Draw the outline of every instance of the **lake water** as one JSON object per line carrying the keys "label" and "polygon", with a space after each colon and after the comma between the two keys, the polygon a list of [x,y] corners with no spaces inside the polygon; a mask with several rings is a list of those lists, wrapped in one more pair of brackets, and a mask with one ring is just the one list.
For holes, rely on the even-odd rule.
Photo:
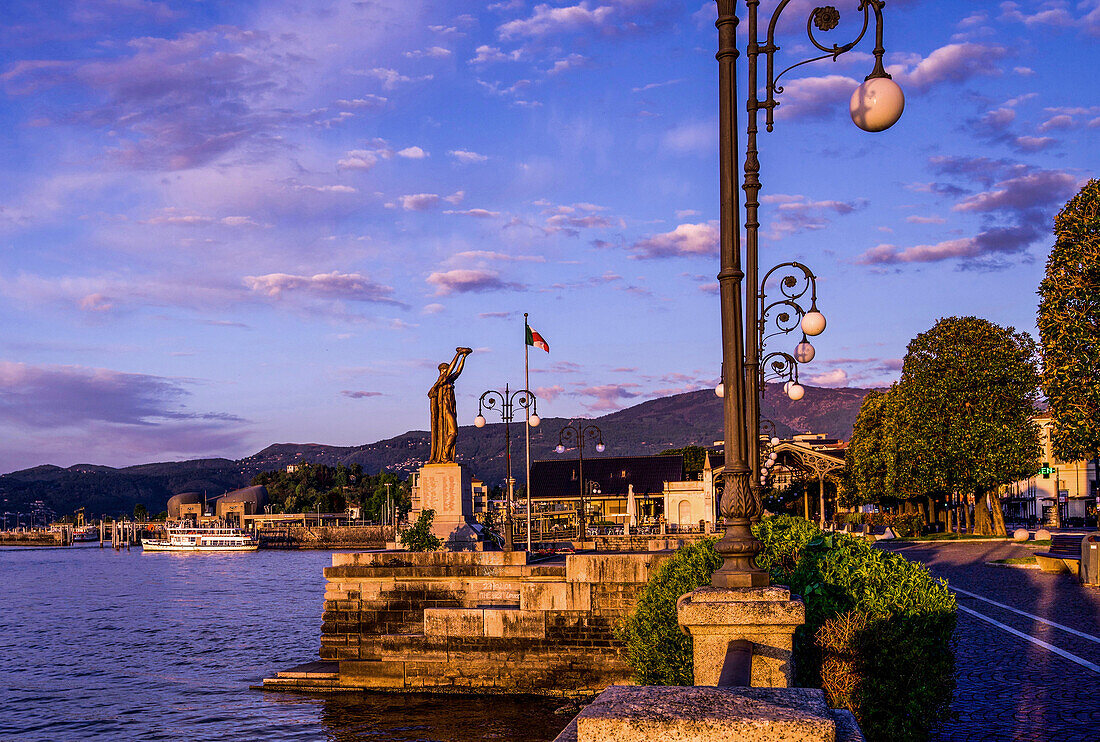
{"label": "lake water", "polygon": [[240,739],[399,742],[487,740],[552,740],[570,719],[552,712],[563,702],[538,697],[366,694],[311,696],[249,690],[279,670],[317,659],[324,585],[322,569],[331,563],[331,552],[276,551],[230,554],[143,553],[140,548],[119,552],[96,545],[65,548],[13,548],[0,551],[0,740],[219,740]]}

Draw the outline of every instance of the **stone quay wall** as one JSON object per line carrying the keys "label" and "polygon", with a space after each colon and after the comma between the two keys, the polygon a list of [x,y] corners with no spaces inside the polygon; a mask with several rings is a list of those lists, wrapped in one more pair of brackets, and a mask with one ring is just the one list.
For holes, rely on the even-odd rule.
{"label": "stone quay wall", "polygon": [[683,546],[692,544],[714,534],[696,533],[662,535],[652,534],[634,534],[630,535],[594,536],[584,543],[584,548],[592,548],[598,551],[620,551],[625,552],[675,550]]}
{"label": "stone quay wall", "polygon": [[527,564],[527,552],[383,552],[333,555],[333,566],[325,569],[326,587],[320,658],[339,662],[339,677],[333,690],[374,689],[470,692],[537,693],[569,697],[592,695],[613,684],[629,683],[630,669],[620,654],[621,645],[613,634],[620,618],[631,609],[651,573],[670,554],[662,553],[568,555],[563,563]]}
{"label": "stone quay wall", "polygon": [[280,549],[335,549],[339,548],[360,549],[365,548],[384,549],[387,541],[394,541],[394,528],[390,526],[369,525],[332,527],[334,526],[312,527],[297,525],[263,528],[259,530],[261,548]]}
{"label": "stone quay wall", "polygon": [[12,531],[10,532],[0,532],[0,546],[59,546],[63,545],[61,533],[37,531]]}

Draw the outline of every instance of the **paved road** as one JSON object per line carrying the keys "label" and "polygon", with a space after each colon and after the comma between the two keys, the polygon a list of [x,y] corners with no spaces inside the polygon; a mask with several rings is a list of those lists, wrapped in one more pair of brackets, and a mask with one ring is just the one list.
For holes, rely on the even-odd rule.
{"label": "paved road", "polygon": [[957,685],[953,709],[957,717],[938,731],[933,740],[968,742],[1100,742],[1100,590],[1081,586],[1069,575],[1052,575],[1038,571],[987,565],[994,560],[1030,555],[1037,550],[1006,542],[931,545],[899,543],[885,547],[927,565],[934,575],[947,578],[956,592],[959,603]]}

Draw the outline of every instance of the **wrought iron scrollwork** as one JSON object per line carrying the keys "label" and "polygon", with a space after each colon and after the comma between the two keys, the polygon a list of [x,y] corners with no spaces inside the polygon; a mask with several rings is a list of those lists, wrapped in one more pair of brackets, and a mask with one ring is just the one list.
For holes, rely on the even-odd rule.
{"label": "wrought iron scrollwork", "polygon": [[811,19],[814,25],[821,31],[829,31],[836,27],[839,23],[840,15],[836,8],[832,6],[816,7],[811,14]]}
{"label": "wrought iron scrollwork", "polygon": [[834,6],[820,6],[813,9],[807,17],[806,34],[811,44],[823,53],[797,62],[774,74],[774,57],[779,48],[775,43],[775,31],[780,17],[791,0],[782,0],[773,12],[768,27],[766,43],[757,45],[761,53],[765,54],[767,60],[766,99],[762,102],[754,102],[756,106],[766,110],[766,127],[769,132],[774,130],[773,112],[779,104],[775,97],[784,93],[784,87],[779,84],[784,75],[794,69],[810,63],[827,59],[837,60],[841,55],[853,49],[864,39],[870,26],[872,11],[875,17],[876,43],[873,53],[876,59],[874,69],[868,77],[889,77],[882,64],[884,50],[882,42],[882,8],[885,4],[884,0],[860,0],[856,9],[856,13],[862,13],[862,24],[855,38],[844,44],[827,44],[817,37],[814,28],[823,33],[834,30],[839,26],[841,14]]}
{"label": "wrought iron scrollwork", "polygon": [[767,354],[761,361],[761,390],[765,381],[780,380],[798,383],[798,363],[792,356],[784,352],[778,351]]}

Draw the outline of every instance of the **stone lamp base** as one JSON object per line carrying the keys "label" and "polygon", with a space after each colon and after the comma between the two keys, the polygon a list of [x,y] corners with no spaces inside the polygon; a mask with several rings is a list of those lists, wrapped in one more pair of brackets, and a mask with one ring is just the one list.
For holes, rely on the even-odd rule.
{"label": "stone lamp base", "polygon": [[786,688],[793,686],[794,672],[792,650],[793,634],[796,628],[805,623],[805,605],[797,596],[793,600],[788,588],[780,586],[749,588],[728,588],[707,586],[681,596],[677,604],[678,620],[682,630],[693,638],[694,682],[695,686],[717,686],[731,641],[747,640],[753,644],[750,686]]}

